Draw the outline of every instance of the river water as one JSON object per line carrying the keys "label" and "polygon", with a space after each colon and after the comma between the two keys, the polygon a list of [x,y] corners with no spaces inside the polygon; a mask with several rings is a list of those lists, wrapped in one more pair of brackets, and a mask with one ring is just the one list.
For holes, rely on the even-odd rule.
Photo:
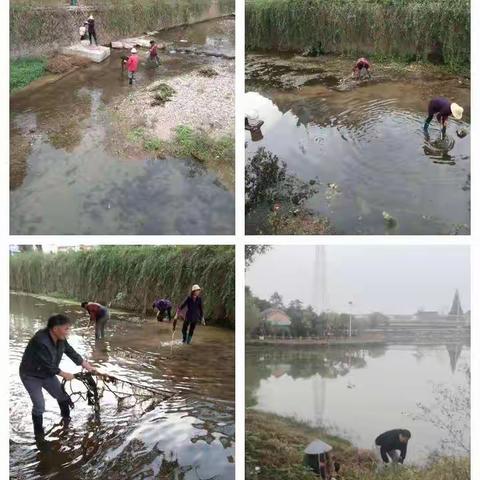
{"label": "river water", "polygon": [[[234,478],[234,333],[212,327],[201,327],[195,333],[193,345],[185,347],[179,342],[180,332],[176,334],[172,349],[170,325],[150,320],[144,321],[126,314],[113,313],[105,341],[95,342],[92,331],[84,329],[85,319],[77,305],[58,303],[26,295],[11,294],[10,300],[10,476],[19,479],[155,479],[159,478],[192,480],[221,479],[230,480]],[[44,326],[48,317],[55,312],[63,312],[77,320],[69,340],[76,350],[94,363],[99,370],[117,377],[162,390],[175,391],[176,395],[169,400],[150,399],[136,404],[120,402],[105,390],[98,415],[81,399],[75,403],[70,426],[65,429],[61,427],[57,403],[45,392],[46,404],[45,425],[50,448],[40,453],[35,445],[30,415],[31,403],[18,375],[18,368],[24,348],[33,333]],[[79,370],[66,356],[60,367],[71,373]],[[79,390],[78,381],[71,386]]]}
{"label": "river water", "polygon": [[[245,112],[256,110],[264,124],[262,128],[263,139],[254,141],[247,135],[246,157],[251,158],[261,146],[287,163],[288,171],[306,181],[318,177],[322,189],[305,205],[314,213],[329,218],[336,234],[469,234],[470,222],[470,137],[457,138],[456,129],[470,126],[470,89],[456,80],[427,79],[374,81],[342,88],[341,78],[323,73],[319,62],[315,71],[310,62],[308,71],[289,70],[289,60],[280,63],[281,57],[256,58],[247,63],[247,93],[245,99]],[[449,120],[446,141],[441,141],[438,121],[432,121],[429,140],[424,137],[423,128],[428,102],[433,96],[444,96],[454,100],[465,108],[463,121]],[[250,233],[267,228],[256,215],[247,220],[247,229]],[[395,218],[394,224],[385,223],[383,212]]]}
{"label": "river water", "polygon": [[[89,65],[53,83],[20,92],[11,99],[11,161],[10,228],[12,234],[229,234],[234,232],[234,196],[219,180],[215,172],[209,171],[193,159],[168,158],[160,160],[145,154],[137,158],[124,151],[110,106],[128,94],[131,88],[120,68],[122,51],[112,50],[112,55],[102,63]],[[193,71],[203,66],[213,66],[226,60],[208,55],[186,54],[177,49],[177,39],[189,39],[188,48],[228,56],[234,48],[234,19],[221,19],[166,31],[158,35],[159,41],[174,42],[168,52],[161,52],[162,63],[158,69],[145,68],[143,52],[136,83],[139,88],[160,78],[169,78]]]}
{"label": "river water", "polygon": [[[470,348],[461,345],[419,346],[409,345],[383,347],[346,347],[342,346],[317,349],[261,349],[246,346],[246,402],[249,407],[284,416],[297,418],[313,426],[326,426],[330,431],[350,440],[356,447],[371,449],[377,436],[384,431],[396,428],[407,428],[413,433],[409,443],[408,462],[423,463],[431,453],[443,450],[448,435],[422,413],[419,404],[429,408],[433,407],[435,416],[444,399],[438,398],[438,388],[442,385],[453,391],[468,388],[469,382],[466,370],[469,366]],[[464,440],[468,442],[470,432],[469,415],[465,415],[465,424],[455,423],[454,429],[464,429]],[[466,455],[458,445],[449,451]],[[445,413],[439,417],[448,424]]]}

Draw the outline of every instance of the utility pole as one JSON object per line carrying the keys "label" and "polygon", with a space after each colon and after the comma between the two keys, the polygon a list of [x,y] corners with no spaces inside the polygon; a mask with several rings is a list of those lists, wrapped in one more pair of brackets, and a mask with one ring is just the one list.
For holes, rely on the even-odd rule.
{"label": "utility pole", "polygon": [[352,310],[353,302],[351,301],[349,301],[350,310],[349,323],[349,337],[352,337]]}

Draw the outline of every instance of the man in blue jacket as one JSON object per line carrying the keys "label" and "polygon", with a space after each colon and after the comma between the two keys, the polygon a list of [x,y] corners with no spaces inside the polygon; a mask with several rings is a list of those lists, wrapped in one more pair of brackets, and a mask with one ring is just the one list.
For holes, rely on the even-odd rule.
{"label": "man in blue jacket", "polygon": [[62,314],[51,316],[48,320],[47,327],[36,332],[29,342],[24,352],[20,366],[20,377],[33,403],[32,416],[35,437],[38,441],[44,438],[43,419],[43,414],[45,410],[45,401],[42,390],[44,389],[57,400],[63,420],[68,423],[70,416],[70,398],[63,389],[57,376],[70,380],[74,378],[73,374],[63,371],[58,367],[64,353],[76,364],[91,372],[95,372],[95,368],[82,358],[67,341],[71,326],[71,320]]}

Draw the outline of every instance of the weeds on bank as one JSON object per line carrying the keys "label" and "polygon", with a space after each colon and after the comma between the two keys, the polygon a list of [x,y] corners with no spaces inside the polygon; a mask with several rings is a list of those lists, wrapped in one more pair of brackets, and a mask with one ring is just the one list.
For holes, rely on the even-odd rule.
{"label": "weeds on bank", "polygon": [[320,438],[333,447],[333,455],[341,463],[340,478],[344,480],[470,480],[470,471],[469,458],[438,457],[432,459],[426,467],[399,466],[399,468],[377,472],[377,464],[372,451],[355,449],[350,443],[319,428],[313,428],[296,420],[275,415],[249,410],[246,415],[246,441],[245,445],[246,467],[245,475],[247,480],[278,480],[311,480],[320,478],[303,467],[303,450],[312,439]]}
{"label": "weeds on bank", "polygon": [[10,92],[23,88],[38,78],[44,75],[46,68],[46,61],[38,58],[24,58],[26,59],[10,60]]}

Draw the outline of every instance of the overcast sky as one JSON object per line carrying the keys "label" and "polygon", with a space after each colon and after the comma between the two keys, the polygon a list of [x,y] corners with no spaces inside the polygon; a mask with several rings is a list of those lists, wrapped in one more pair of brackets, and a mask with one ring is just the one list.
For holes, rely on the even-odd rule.
{"label": "overcast sky", "polygon": [[[427,310],[443,310],[449,308],[456,288],[459,289],[463,309],[470,310],[470,264],[468,247],[455,246],[324,246],[326,263],[326,307],[335,311],[349,311],[349,302],[354,313],[368,313],[374,311],[404,314],[414,313],[420,308]],[[285,303],[298,298],[306,304],[320,305],[322,296],[322,274],[316,276],[318,287],[314,288],[315,246],[276,246],[263,255],[257,257],[246,273],[246,283],[258,297],[268,299],[275,290],[282,295]]]}

